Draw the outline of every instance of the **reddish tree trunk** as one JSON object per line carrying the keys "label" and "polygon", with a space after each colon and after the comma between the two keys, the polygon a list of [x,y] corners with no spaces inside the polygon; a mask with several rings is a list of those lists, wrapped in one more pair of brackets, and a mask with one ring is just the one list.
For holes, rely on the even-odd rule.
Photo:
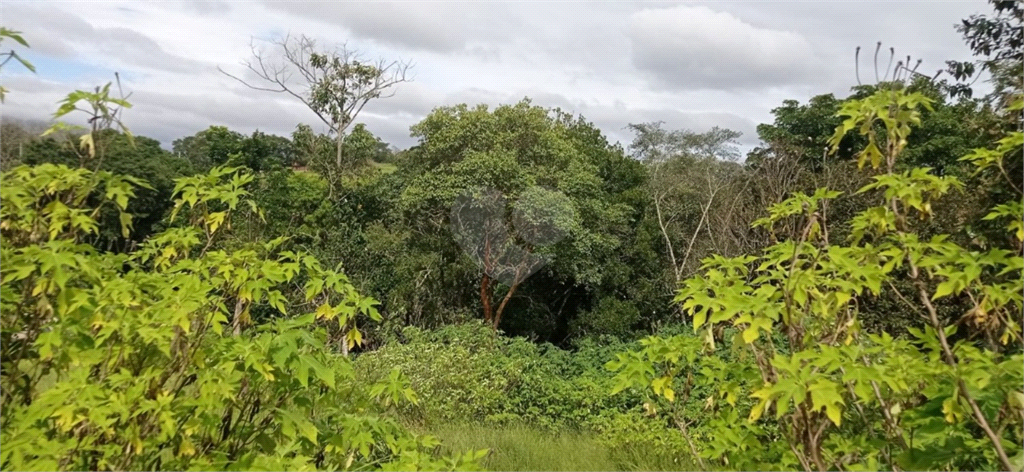
{"label": "reddish tree trunk", "polygon": [[493,329],[497,330],[504,310],[508,302],[514,293],[519,284],[520,283],[516,283],[511,286],[509,290],[495,312],[493,322]]}
{"label": "reddish tree trunk", "polygon": [[490,278],[485,269],[485,271],[482,278],[480,292],[480,296],[484,312],[484,318],[487,323],[492,325],[492,310],[490,302]]}

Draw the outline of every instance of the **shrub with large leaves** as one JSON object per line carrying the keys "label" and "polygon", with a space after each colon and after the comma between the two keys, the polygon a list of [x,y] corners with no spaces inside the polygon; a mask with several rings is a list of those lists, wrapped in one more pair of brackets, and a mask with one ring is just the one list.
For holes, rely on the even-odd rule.
{"label": "shrub with large leaves", "polygon": [[[473,467],[479,451],[452,460],[436,456],[436,440],[412,435],[380,414],[385,405],[414,400],[402,375],[394,374],[377,386],[356,382],[350,361],[328,346],[327,330],[343,328],[346,346],[361,342],[356,317],[379,319],[373,299],[360,296],[342,273],[325,269],[310,255],[277,249],[282,239],[229,250],[220,248],[216,239],[230,228],[233,213],[252,204],[244,185],[252,178],[228,168],[215,168],[209,174],[177,181],[173,227],[148,239],[139,250],[126,254],[103,253],[82,242],[98,231],[97,215],[104,206],[119,212],[123,231],[130,230],[131,216],[124,212],[140,181],[107,173],[47,164],[36,167],[22,166],[2,174],[0,297],[3,411],[0,421],[0,468],[19,470],[171,469],[427,469]],[[278,315],[265,324],[254,325],[249,316],[251,307],[268,304]]]}
{"label": "shrub with large leaves", "polygon": [[[831,142],[836,147],[848,132],[858,130],[869,144],[857,155],[859,163],[883,169],[862,191],[879,202],[852,218],[848,243],[839,245],[829,239],[828,203],[840,193],[823,188],[811,195],[799,194],[769,209],[769,216],[755,223],[771,230],[784,222],[803,230],[757,254],[734,258],[714,257],[704,260],[703,273],[685,281],[676,298],[703,337],[648,338],[641,350],[622,354],[607,366],[617,372],[617,389],[641,388],[658,408],[673,418],[703,468],[836,470],[923,469],[966,470],[1021,470],[1024,465],[1024,356],[1022,352],[1022,195],[995,207],[986,219],[1006,222],[1007,244],[1003,247],[963,247],[943,235],[922,238],[908,221],[932,218],[933,203],[964,187],[955,176],[936,176],[926,168],[896,171],[913,125],[920,123],[919,107],[929,107],[929,98],[895,86],[844,104],[838,113],[843,120]],[[886,292],[920,315],[925,329],[911,328],[907,338],[862,333],[858,319],[863,301]],[[1004,157],[1021,149],[1022,133],[1016,130],[999,142],[994,150],[979,150],[963,159],[999,177]],[[956,296],[969,308],[955,320],[939,315],[935,301]],[[710,419],[696,424],[678,404],[698,393]],[[722,327],[734,329],[735,335],[722,340]],[[1011,111],[1022,109],[1020,98]]]}

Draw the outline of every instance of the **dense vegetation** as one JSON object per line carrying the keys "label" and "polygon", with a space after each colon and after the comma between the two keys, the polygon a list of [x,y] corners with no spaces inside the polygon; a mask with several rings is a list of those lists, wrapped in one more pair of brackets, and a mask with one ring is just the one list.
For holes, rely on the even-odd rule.
{"label": "dense vegetation", "polygon": [[[523,102],[495,107],[462,105],[436,108],[410,131],[419,144],[399,151],[372,134],[348,107],[404,81],[404,72],[322,56],[306,38],[286,52],[311,53],[307,66],[321,73],[304,100],[334,131],[324,136],[301,124],[290,137],[211,126],[164,149],[156,140],[132,134],[120,117],[131,105],[108,86],[70,93],[55,118],[85,112],[88,129],[56,122],[43,133],[18,123],[2,122],[0,200],[0,383],[2,390],[0,467],[7,469],[265,469],[830,470],[1024,470],[1024,150],[1022,77],[1024,10],[1017,2],[994,1],[995,14],[967,18],[958,28],[978,61],[949,64],[949,79],[925,78],[901,61],[880,83],[853,87],[848,98],[825,95],[783,103],[757,131],[762,145],[741,157],[735,130],[669,130],[661,123],[632,123],[635,139],[626,147],[611,143],[585,118]],[[994,92],[975,98],[967,79],[989,73]],[[17,33],[3,28],[0,38],[27,44]]]}

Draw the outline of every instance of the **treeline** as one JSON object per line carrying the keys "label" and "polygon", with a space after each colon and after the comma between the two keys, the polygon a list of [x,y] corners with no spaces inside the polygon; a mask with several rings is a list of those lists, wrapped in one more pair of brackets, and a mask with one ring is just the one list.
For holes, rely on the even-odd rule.
{"label": "treeline", "polygon": [[[386,325],[432,327],[480,317],[486,302],[497,308],[512,289],[497,326],[505,332],[564,345],[576,337],[608,335],[627,338],[679,318],[669,303],[677,283],[694,273],[708,255],[732,256],[754,252],[779,236],[750,226],[770,206],[797,192],[823,187],[846,191],[829,209],[829,220],[839,223],[834,237],[842,238],[850,231],[841,224],[866,206],[866,196],[852,193],[872,177],[856,171],[855,153],[865,144],[855,137],[845,138],[835,153],[826,153],[827,141],[841,120],[835,115],[844,99],[868,97],[881,86],[857,86],[849,97],[817,96],[804,103],[789,100],[773,111],[775,121],[757,128],[762,145],[742,157],[736,147],[737,132],[718,128],[705,132],[666,129],[662,123],[631,124],[635,138],[626,148],[609,143],[597,128],[580,117],[522,102],[495,108],[459,106],[438,108],[411,129],[419,144],[398,152],[358,124],[345,139],[344,163],[336,165],[333,139],[300,125],[290,138],[255,132],[248,136],[217,126],[174,141],[171,152],[149,138],[106,131],[103,157],[96,160],[95,168],[147,180],[153,189],[141,189],[128,210],[136,216],[133,237],[122,238],[115,219],[104,220],[94,245],[126,252],[159,229],[169,210],[175,178],[202,173],[221,165],[245,167],[254,174],[253,195],[264,213],[236,221],[232,237],[250,242],[288,236],[286,247],[306,249],[333,267],[341,262],[360,290],[381,300]],[[934,211],[946,216],[930,220],[928,232],[950,234],[962,241],[987,242],[989,225],[979,219],[990,202],[1007,192],[1006,184],[982,182],[960,158],[1008,126],[985,98],[948,98],[948,83],[919,79],[908,86],[934,100],[908,140],[902,167],[930,166],[937,174],[961,176],[972,191]],[[484,267],[458,241],[449,222],[455,201],[467,190],[489,188],[501,193],[509,205],[529,209],[532,188],[539,186],[566,196],[572,215],[557,231],[565,234],[559,241],[531,249],[548,259],[527,278],[486,283]],[[74,142],[20,132],[17,123],[7,122],[2,146],[5,165],[50,163],[80,165]],[[918,322],[894,300],[871,299],[879,308],[864,320],[871,329],[896,333]],[[1006,165],[1012,181],[1020,181],[1020,165]]]}

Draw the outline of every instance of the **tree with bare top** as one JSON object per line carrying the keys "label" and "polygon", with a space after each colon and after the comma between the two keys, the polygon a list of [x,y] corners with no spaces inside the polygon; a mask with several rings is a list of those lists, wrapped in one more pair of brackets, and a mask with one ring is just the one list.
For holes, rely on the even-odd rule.
{"label": "tree with bare top", "polygon": [[368,60],[359,52],[343,44],[332,50],[319,48],[315,40],[304,35],[296,37],[289,35],[270,42],[280,49],[281,57],[273,57],[254,43],[251,46],[253,58],[242,63],[262,82],[256,85],[220,69],[222,73],[253,89],[278,93],[286,93],[298,99],[317,115],[336,136],[336,164],[340,167],[343,161],[343,145],[346,131],[369,100],[394,96],[393,86],[411,80],[408,75],[411,63],[398,60],[394,61],[379,59]]}
{"label": "tree with bare top", "polygon": [[[734,224],[733,211],[742,192],[730,192],[725,189],[739,184],[742,180],[735,178],[743,169],[736,162],[740,154],[735,144],[740,132],[716,127],[702,134],[687,130],[666,130],[660,122],[627,125],[636,135],[629,148],[633,155],[647,165],[649,173],[648,181],[656,220],[665,244],[673,287],[699,267],[699,262],[706,254],[726,252],[725,228]],[[712,228],[712,222],[719,224],[720,228]],[[734,195],[728,199],[722,195]]]}

